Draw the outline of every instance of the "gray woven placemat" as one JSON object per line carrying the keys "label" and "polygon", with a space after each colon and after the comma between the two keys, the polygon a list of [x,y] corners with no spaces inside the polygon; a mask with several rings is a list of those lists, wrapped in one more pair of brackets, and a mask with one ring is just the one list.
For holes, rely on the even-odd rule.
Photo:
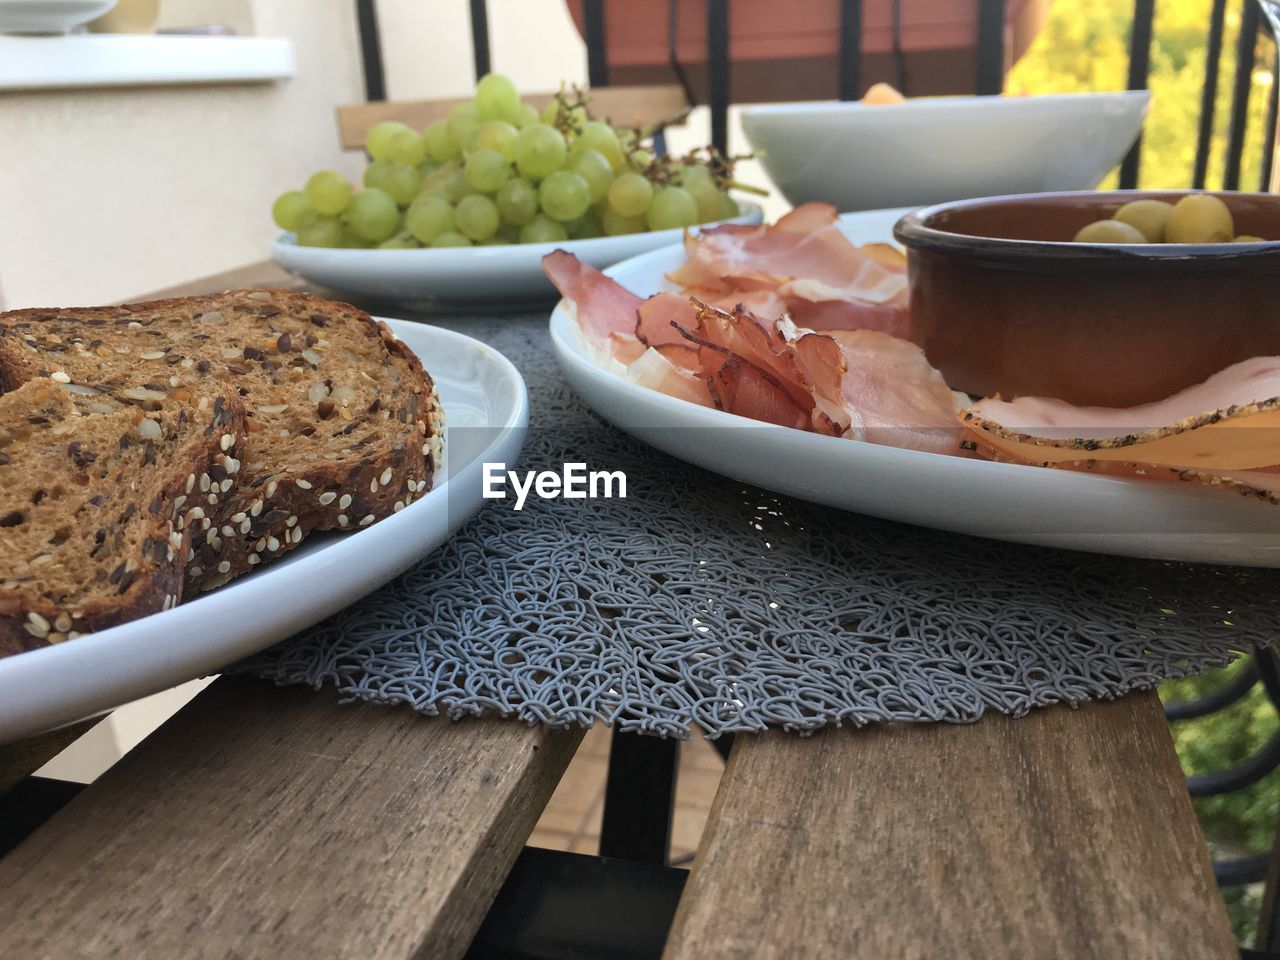
{"label": "gray woven placemat", "polygon": [[759,491],[675,460],[601,424],[561,380],[541,316],[442,324],[488,341],[518,365],[529,385],[532,415],[522,469],[558,469],[565,460],[627,472],[626,500],[531,500],[517,513],[509,500],[489,503],[453,540],[415,568],[333,618],[241,664],[238,669],[285,683],[332,684],[352,698],[408,704],[423,713],[500,714],[555,725],[614,723],[625,729],[685,738],[694,727],[712,735],[774,726],[800,731],[840,722],[973,721],[989,708],[1017,716],[1036,706],[1114,696],[1218,665],[1280,632],[1280,572],[1137,561],[999,543],[860,517]]}

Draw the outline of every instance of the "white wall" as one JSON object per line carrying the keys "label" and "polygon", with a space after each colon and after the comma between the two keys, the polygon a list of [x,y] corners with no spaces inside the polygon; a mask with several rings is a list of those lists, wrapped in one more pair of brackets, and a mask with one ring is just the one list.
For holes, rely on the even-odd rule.
{"label": "white wall", "polygon": [[0,301],[5,307],[91,304],[135,296],[160,287],[261,259],[272,229],[268,209],[274,196],[321,166],[335,166],[354,175],[359,158],[339,153],[332,106],[361,98],[363,91],[352,4],[346,0],[249,0],[258,34],[293,38],[299,74],[292,80],[261,84],[0,93]]}
{"label": "white wall", "polygon": [[[227,22],[242,32],[291,37],[299,68],[294,79],[264,84],[0,93],[0,307],[93,304],[134,297],[165,286],[263,259],[274,230],[269,217],[270,201],[320,168],[336,168],[355,179],[362,167],[359,154],[339,152],[333,109],[364,98],[353,3],[348,0],[163,0],[161,22],[167,25]],[[468,0],[380,0],[378,8],[389,97],[406,99],[465,95],[474,84]],[[489,0],[492,64],[526,91],[555,90],[561,82],[586,83],[585,49],[561,0]],[[709,139],[706,111],[696,111],[688,126],[671,134],[671,148],[679,153]],[[767,184],[756,164],[746,164],[740,176],[750,182]],[[745,149],[734,117],[731,121],[732,148]],[[774,215],[786,207],[776,198],[765,207]]]}
{"label": "white wall", "polygon": [[[468,0],[380,0],[377,5],[389,97],[406,99],[463,96],[469,93],[475,80]],[[539,92],[556,90],[562,81],[586,84],[586,49],[568,14],[564,0],[488,0],[492,68],[511,77],[522,91]]]}

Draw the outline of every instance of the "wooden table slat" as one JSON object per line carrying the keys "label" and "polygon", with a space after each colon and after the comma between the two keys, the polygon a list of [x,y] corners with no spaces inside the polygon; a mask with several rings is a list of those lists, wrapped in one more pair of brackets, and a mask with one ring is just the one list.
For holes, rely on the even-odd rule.
{"label": "wooden table slat", "polygon": [[986,960],[1045,958],[1234,958],[1238,956],[1158,700],[1149,692],[1114,701],[1036,711],[1021,720],[992,715],[973,725],[895,725],[827,731],[806,739],[780,733],[738,737],[664,953],[665,960],[737,958],[896,958],[982,957]]}
{"label": "wooden table slat", "polygon": [[332,691],[277,687],[244,677],[218,680],[0,863],[0,886],[7,891],[0,935],[6,957],[134,958],[317,957],[461,957],[580,741],[582,731],[559,731],[502,720],[432,721],[404,708],[340,704]]}

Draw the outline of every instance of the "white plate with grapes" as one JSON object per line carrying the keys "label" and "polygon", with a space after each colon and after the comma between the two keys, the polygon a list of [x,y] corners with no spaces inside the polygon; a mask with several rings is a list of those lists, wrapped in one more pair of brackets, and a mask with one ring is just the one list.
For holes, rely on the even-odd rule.
{"label": "white plate with grapes", "polygon": [[590,116],[590,105],[581,92],[559,95],[540,112],[521,100],[510,80],[491,73],[478,82],[475,98],[461,103],[421,132],[395,120],[378,123],[368,133],[364,145],[370,161],[357,188],[333,171],[316,172],[302,188],[279,196],[271,214],[284,233],[271,244],[275,262],[299,277],[332,290],[419,308],[468,307],[554,300],[556,293],[542,271],[541,258],[560,247],[599,269],[680,240],[684,230],[720,223],[760,224],[762,208],[729,197],[734,164],[711,150],[697,151],[685,158],[656,158],[643,131],[622,129]]}
{"label": "white plate with grapes", "polygon": [[[559,297],[542,271],[541,258],[556,249],[565,249],[592,266],[604,268],[622,260],[681,241],[684,229],[678,228],[613,236],[533,242],[413,249],[360,249],[299,246],[295,233],[284,233],[272,243],[272,258],[288,271],[308,281],[333,290],[414,307],[430,309],[454,305],[478,306],[516,302],[538,303]],[[763,217],[759,205],[739,201],[740,215],[722,222],[759,225]]]}

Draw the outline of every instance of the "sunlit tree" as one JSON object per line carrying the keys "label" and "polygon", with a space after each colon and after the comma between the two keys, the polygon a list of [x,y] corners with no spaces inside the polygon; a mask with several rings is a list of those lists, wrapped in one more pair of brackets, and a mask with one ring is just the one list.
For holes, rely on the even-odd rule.
{"label": "sunlit tree", "polygon": [[[1179,188],[1189,186],[1193,173],[1201,95],[1205,85],[1206,43],[1212,0],[1159,0],[1156,7],[1149,87],[1153,92],[1151,110],[1145,126],[1140,186]],[[1005,80],[1007,94],[1116,90],[1124,88],[1127,76],[1129,36],[1133,4],[1127,0],[1053,0],[1047,26]],[[1256,189],[1259,184],[1267,106],[1273,87],[1271,42],[1260,38],[1257,44],[1241,179],[1242,189]],[[1229,4],[1221,61],[1207,187],[1221,187],[1236,61],[1235,50],[1243,3]]]}

